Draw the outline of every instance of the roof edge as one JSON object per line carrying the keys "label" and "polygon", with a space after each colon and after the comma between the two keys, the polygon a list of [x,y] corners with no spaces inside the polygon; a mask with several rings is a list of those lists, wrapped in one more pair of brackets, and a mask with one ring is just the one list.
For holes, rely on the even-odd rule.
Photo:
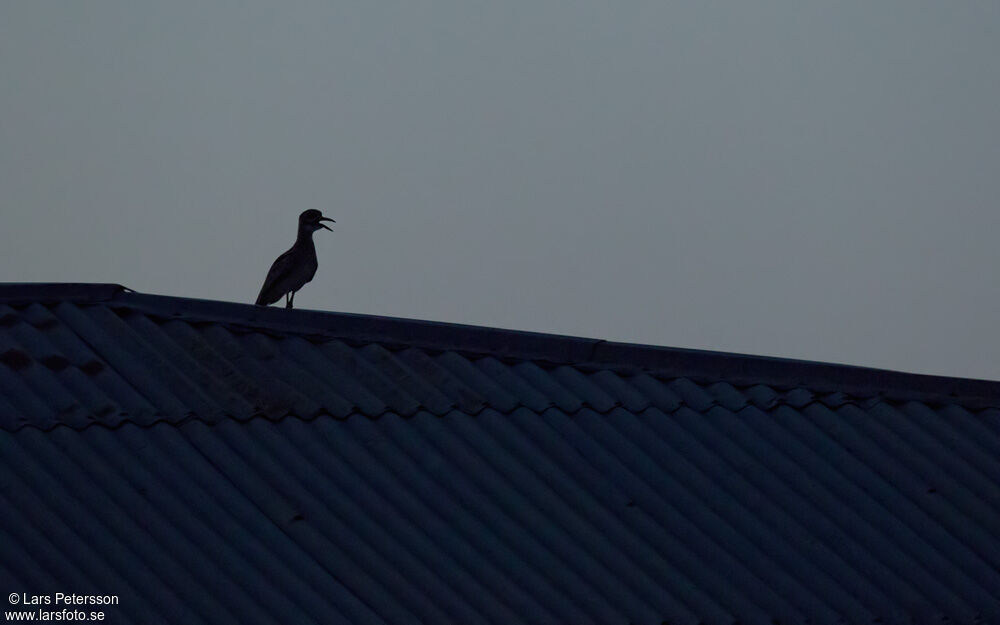
{"label": "roof edge", "polygon": [[257,306],[250,304],[137,293],[118,284],[92,284],[0,283],[0,302],[59,301],[109,302],[112,307],[134,309],[158,317],[212,321],[236,327],[280,333],[293,333],[321,339],[338,339],[356,343],[378,342],[390,348],[416,347],[509,359],[522,359],[554,364],[644,371],[663,377],[684,377],[704,381],[724,381],[735,384],[765,384],[780,387],[804,386],[819,392],[841,392],[856,396],[881,396],[889,399],[950,402],[960,399],[969,406],[1000,407],[1000,381],[919,374],[824,362],[607,341],[599,339],[364,314]]}
{"label": "roof edge", "polygon": [[0,282],[0,303],[38,302],[61,301],[90,301],[95,302],[112,300],[116,295],[131,290],[119,284],[107,283],[6,283]]}

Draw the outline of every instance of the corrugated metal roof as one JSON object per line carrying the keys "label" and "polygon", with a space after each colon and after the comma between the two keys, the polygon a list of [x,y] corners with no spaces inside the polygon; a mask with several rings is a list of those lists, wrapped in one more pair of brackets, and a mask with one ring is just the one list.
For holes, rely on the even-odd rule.
{"label": "corrugated metal roof", "polygon": [[35,593],[119,594],[121,604],[106,609],[112,623],[750,623],[988,622],[1000,619],[1000,383],[913,375],[834,365],[609,343],[584,339],[366,316],[279,309],[136,294],[114,285],[0,285],[0,591]]}

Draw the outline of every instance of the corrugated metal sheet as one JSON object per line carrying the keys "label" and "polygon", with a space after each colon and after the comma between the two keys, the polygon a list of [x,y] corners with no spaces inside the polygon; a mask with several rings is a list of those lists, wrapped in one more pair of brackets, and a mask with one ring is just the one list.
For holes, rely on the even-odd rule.
{"label": "corrugated metal sheet", "polygon": [[106,608],[111,623],[826,623],[995,622],[1000,616],[1000,385],[809,363],[619,345],[580,339],[328,313],[280,310],[132,294],[110,286],[14,285],[0,290],[0,592],[119,594],[120,605]]}

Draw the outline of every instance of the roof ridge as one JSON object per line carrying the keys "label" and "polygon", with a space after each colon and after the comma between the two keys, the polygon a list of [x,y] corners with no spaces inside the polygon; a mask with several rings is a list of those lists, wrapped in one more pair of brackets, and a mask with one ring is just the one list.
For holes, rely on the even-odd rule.
{"label": "roof ridge", "polygon": [[10,303],[48,301],[89,301],[96,302],[112,300],[118,293],[131,291],[131,289],[115,283],[8,283],[0,282],[0,303]]}
{"label": "roof ridge", "polygon": [[804,360],[608,341],[601,339],[354,313],[261,307],[250,304],[137,293],[118,284],[90,284],[0,283],[0,302],[51,301],[67,300],[100,303],[105,302],[115,309],[134,309],[155,317],[222,323],[231,327],[283,334],[293,334],[317,340],[339,339],[352,343],[380,343],[389,349],[409,347],[531,361],[556,365],[565,364],[585,369],[595,367],[627,371],[647,371],[661,377],[682,377],[707,381],[725,381],[735,384],[766,384],[778,387],[804,386],[821,392],[840,391],[854,395],[881,395],[894,400],[914,400],[935,403],[961,399],[964,403],[982,407],[1000,405],[1000,381],[928,375]]}

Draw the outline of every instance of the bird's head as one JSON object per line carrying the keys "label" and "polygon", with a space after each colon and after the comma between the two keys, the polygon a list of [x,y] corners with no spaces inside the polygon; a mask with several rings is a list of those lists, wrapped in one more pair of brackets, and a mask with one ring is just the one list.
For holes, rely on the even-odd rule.
{"label": "bird's head", "polygon": [[313,209],[308,209],[300,214],[299,219],[299,229],[306,228],[310,233],[322,228],[332,231],[333,230],[321,222],[325,221],[335,223],[335,220],[323,216],[320,210]]}

